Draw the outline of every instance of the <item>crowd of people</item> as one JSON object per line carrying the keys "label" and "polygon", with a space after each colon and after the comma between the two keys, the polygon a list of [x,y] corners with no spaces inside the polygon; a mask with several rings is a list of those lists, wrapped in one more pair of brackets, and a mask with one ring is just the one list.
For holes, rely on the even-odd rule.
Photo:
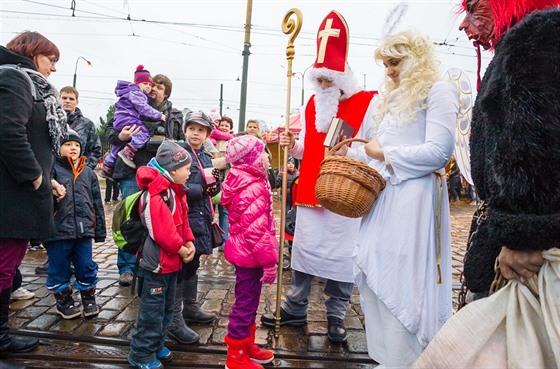
{"label": "crowd of people", "polygon": [[[218,316],[198,306],[199,260],[218,248],[235,268],[235,296],[224,340],[228,348],[226,369],[258,369],[274,360],[274,353],[255,345],[256,318],[263,283],[274,284],[279,254],[272,193],[288,177],[287,211],[297,208],[291,252],[291,285],[277,313],[261,315],[261,325],[273,328],[279,315],[281,327],[306,325],[313,278],[323,279],[328,339],[335,344],[349,340],[345,320],[354,284],[359,288],[369,355],[384,368],[437,367],[447,348],[439,337],[450,332],[449,326],[488,299],[497,262],[501,276],[522,290],[538,275],[537,294],[549,283],[560,283],[540,270],[559,270],[558,201],[556,159],[560,152],[555,135],[560,126],[555,100],[559,75],[542,70],[541,65],[554,65],[558,55],[540,50],[560,50],[553,36],[560,31],[560,0],[526,1],[516,8],[501,0],[465,0],[466,16],[460,27],[479,46],[496,51],[486,72],[473,111],[471,150],[473,186],[467,185],[468,200],[480,205],[475,215],[464,266],[467,285],[476,300],[452,317],[451,240],[450,204],[460,200],[464,182],[453,154],[459,99],[456,88],[442,79],[433,43],[419,31],[409,30],[386,35],[374,51],[374,60],[385,68],[387,76],[377,91],[365,91],[359,86],[347,60],[350,34],[344,17],[334,9],[322,20],[317,33],[317,55],[308,76],[315,92],[303,108],[299,139],[290,130],[280,134],[279,143],[290,156],[285,168],[274,172],[258,120],[248,120],[245,132],[233,133],[233,120],[216,112],[191,111],[184,116],[171,102],[172,81],[163,74],[152,75],[142,64],[135,70],[133,82],[117,81],[115,118],[105,128],[110,147],[99,174],[116,193],[105,193],[105,203],[141,192],[137,211],[148,235],[137,255],[118,249],[118,284],[129,287],[137,279],[140,304],[127,362],[134,368],[159,369],[174,356],[165,345],[166,336],[188,346],[201,338],[189,325],[214,323]],[[38,32],[24,31],[0,49],[0,251],[0,354],[32,351],[40,344],[36,338],[11,336],[8,327],[10,298],[30,298],[21,285],[20,265],[30,242],[40,240],[48,254],[46,288],[53,293],[57,313],[64,319],[96,316],[100,311],[95,298],[98,265],[92,260],[92,244],[106,240],[105,209],[95,168],[103,153],[94,124],[77,108],[79,93],[73,86],[57,89],[47,81],[61,55],[57,46]],[[368,213],[362,218],[347,218],[321,206],[314,192],[325,150],[323,143],[333,118],[340,118],[353,128],[353,137],[368,140],[343,146],[335,154],[365,162],[384,178],[387,184]],[[555,338],[560,336],[557,325],[529,321],[550,336],[551,347],[529,347],[544,352],[542,362],[560,364]],[[543,303],[558,304],[558,295],[543,294]],[[213,230],[223,231],[223,243],[217,245]],[[81,303],[73,298],[73,290],[80,291]],[[499,349],[483,355],[501,355]],[[325,31],[337,29],[336,37]]]}

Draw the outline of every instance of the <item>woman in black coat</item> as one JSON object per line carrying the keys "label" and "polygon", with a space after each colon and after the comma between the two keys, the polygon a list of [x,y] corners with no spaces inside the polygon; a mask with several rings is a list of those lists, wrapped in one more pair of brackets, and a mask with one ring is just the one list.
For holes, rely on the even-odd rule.
{"label": "woman in black coat", "polygon": [[0,354],[32,351],[38,344],[38,340],[33,338],[18,338],[10,337],[8,329],[9,302],[15,270],[21,263],[30,239],[42,239],[49,236],[53,226],[53,194],[58,197],[64,195],[63,189],[55,182],[54,192],[51,183],[50,174],[54,161],[55,153],[67,131],[66,116],[59,102],[58,92],[47,80],[48,76],[57,69],[55,65],[60,55],[58,48],[50,41],[39,33],[26,31],[18,35],[4,47],[0,46],[0,226],[0,327]]}

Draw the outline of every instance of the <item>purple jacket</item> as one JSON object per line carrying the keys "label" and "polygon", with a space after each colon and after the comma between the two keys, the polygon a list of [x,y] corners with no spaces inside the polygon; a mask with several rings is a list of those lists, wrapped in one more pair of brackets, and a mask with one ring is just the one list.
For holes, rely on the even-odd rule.
{"label": "purple jacket", "polygon": [[124,126],[133,124],[142,125],[142,119],[150,119],[158,122],[162,117],[162,113],[152,107],[148,103],[148,95],[137,86],[136,84],[121,80],[119,80],[115,89],[115,93],[119,99],[115,105],[115,116],[114,129],[119,131],[123,129]]}
{"label": "purple jacket", "polygon": [[228,219],[230,225],[224,253],[227,261],[234,265],[247,268],[266,267],[274,266],[278,261],[278,243],[276,237],[272,197],[267,175],[262,169],[247,165],[241,165],[232,167],[222,186],[222,195],[221,199],[222,205],[226,207],[229,213]]}

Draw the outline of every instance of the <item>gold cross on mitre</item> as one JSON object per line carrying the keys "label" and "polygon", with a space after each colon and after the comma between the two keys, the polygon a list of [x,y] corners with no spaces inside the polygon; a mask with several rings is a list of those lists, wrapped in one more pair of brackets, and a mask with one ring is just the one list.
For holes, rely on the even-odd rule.
{"label": "gold cross on mitre", "polygon": [[340,29],[332,29],[333,18],[329,18],[326,22],[324,29],[320,31],[318,36],[321,40],[318,53],[317,59],[317,63],[323,63],[325,58],[327,44],[330,37],[340,37]]}

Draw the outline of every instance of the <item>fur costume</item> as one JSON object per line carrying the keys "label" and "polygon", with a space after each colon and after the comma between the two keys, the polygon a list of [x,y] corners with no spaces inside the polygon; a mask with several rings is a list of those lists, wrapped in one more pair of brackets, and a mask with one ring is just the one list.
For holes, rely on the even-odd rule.
{"label": "fur costume", "polygon": [[464,269],[469,289],[474,292],[488,291],[494,276],[494,263],[503,245],[513,250],[543,250],[560,247],[560,106],[557,102],[560,95],[560,8],[551,9],[533,12],[509,30],[495,47],[495,55],[487,69],[473,111],[471,145],[472,176],[480,198],[488,203],[487,219],[479,227],[466,259]]}

